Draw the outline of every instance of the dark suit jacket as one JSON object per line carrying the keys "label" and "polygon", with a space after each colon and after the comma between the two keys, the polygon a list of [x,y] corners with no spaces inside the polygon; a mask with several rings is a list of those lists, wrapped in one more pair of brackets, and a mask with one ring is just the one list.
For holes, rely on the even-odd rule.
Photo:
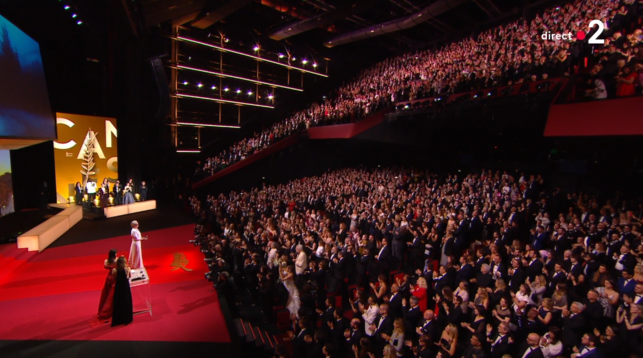
{"label": "dark suit jacket", "polygon": [[469,282],[469,279],[472,278],[473,273],[473,269],[470,264],[465,264],[457,271],[455,281],[455,286],[457,287],[461,281]]}
{"label": "dark suit jacket", "polygon": [[499,335],[494,336],[490,345],[490,358],[501,358],[504,354],[508,353],[510,347],[509,342],[509,336],[507,335],[503,336],[496,344],[495,342]]}
{"label": "dark suit jacket", "polygon": [[[526,358],[544,358],[544,356],[540,348],[540,347],[533,349],[529,354],[524,357]],[[523,357],[526,351],[526,350],[530,348],[525,344],[519,351],[518,355],[515,357]]]}
{"label": "dark suit jacket", "polygon": [[425,321],[427,320],[422,319],[418,325],[418,326],[424,334],[428,334],[432,339],[435,343],[440,337],[440,335],[438,329],[438,324],[435,319],[429,322]]}
{"label": "dark suit jacket", "polygon": [[521,267],[517,269],[516,269],[510,279],[510,290],[515,293],[519,290],[521,284],[524,283],[527,276],[524,269]]}
{"label": "dark suit jacket", "polygon": [[389,301],[389,315],[390,315],[394,318],[403,317],[403,308],[402,303],[403,295],[399,292],[394,295],[396,296],[391,295],[392,298]]}
{"label": "dark suit jacket", "polygon": [[573,317],[570,316],[563,318],[564,323],[563,328],[563,345],[570,348],[576,346],[579,342],[580,338],[585,330],[587,329],[585,316],[581,313],[582,314],[577,314]]}
{"label": "dark suit jacket", "polygon": [[394,327],[393,325],[394,319],[389,314],[385,317],[378,315],[375,320],[375,325],[377,329],[374,335],[376,337],[380,337],[381,333],[386,333],[387,335],[391,335],[393,331]]}
{"label": "dark suit jacket", "polygon": [[534,280],[536,276],[542,274],[543,264],[540,260],[536,259],[535,261],[529,264],[525,267],[525,271],[531,282]]}

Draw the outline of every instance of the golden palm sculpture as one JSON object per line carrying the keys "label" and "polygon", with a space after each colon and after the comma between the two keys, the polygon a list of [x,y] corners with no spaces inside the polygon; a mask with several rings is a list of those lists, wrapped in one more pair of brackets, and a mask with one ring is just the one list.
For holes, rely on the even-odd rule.
{"label": "golden palm sculpture", "polygon": [[83,184],[83,188],[85,188],[89,179],[89,175],[93,175],[97,174],[93,170],[95,164],[93,159],[94,155],[94,147],[96,139],[96,133],[89,128],[86,138],[85,143],[85,151],[83,155],[83,162],[81,165],[83,169],[79,171],[84,175]]}

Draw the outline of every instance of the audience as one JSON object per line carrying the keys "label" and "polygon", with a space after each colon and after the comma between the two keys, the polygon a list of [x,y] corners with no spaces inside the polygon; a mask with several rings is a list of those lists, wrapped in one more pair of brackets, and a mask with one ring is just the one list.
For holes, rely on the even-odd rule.
{"label": "audience", "polygon": [[[357,121],[395,102],[474,90],[504,85],[530,82],[571,75],[586,57],[590,69],[584,89],[578,92],[591,100],[619,96],[630,96],[640,91],[640,84],[643,79],[643,31],[640,27],[641,2],[632,0],[575,0],[563,6],[549,9],[529,20],[523,19],[485,31],[476,36],[452,43],[437,51],[429,50],[419,51],[388,59],[363,71],[352,81],[325,97],[322,103],[316,103],[286,119],[233,145],[228,149],[198,164],[195,175],[199,179],[209,176],[237,162],[298,131],[314,126],[328,125]],[[591,46],[584,41],[543,40],[541,35],[549,32],[554,34],[587,32],[591,19],[600,19],[605,26],[600,38],[605,38],[605,45]],[[593,30],[587,34],[587,39],[597,31]]]}
{"label": "audience", "polygon": [[[283,335],[292,342],[292,357],[306,357],[307,353],[325,346],[329,356],[354,357],[501,357],[506,354],[515,357],[589,357],[643,353],[640,340],[643,323],[643,282],[633,276],[643,270],[643,248],[640,229],[643,205],[620,197],[603,201],[586,193],[563,193],[559,188],[550,188],[542,176],[483,171],[479,173],[441,176],[420,170],[382,169],[343,169],[278,185],[198,199],[191,197],[191,206],[199,220],[195,228],[196,240],[212,264],[209,278],[218,283],[233,281],[236,289],[247,289],[268,319],[273,319],[273,309],[291,318]],[[297,298],[278,281],[280,268],[297,267],[295,282],[299,293]],[[296,298],[302,302],[296,312],[288,312],[286,303]],[[392,254],[394,241],[400,253]]]}

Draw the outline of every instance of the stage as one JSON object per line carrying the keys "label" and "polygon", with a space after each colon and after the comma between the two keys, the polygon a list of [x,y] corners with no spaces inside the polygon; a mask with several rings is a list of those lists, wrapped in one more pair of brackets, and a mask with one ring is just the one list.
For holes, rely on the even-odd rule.
{"label": "stage", "polygon": [[[171,227],[162,227],[191,219],[176,209],[167,209],[104,221],[84,221],[70,230],[45,251],[38,253],[16,248],[16,243],[0,245],[0,308],[4,324],[0,326],[0,356],[32,357],[168,356],[172,355],[209,356],[216,351],[220,357],[232,356],[231,341],[216,291],[203,275],[208,269],[199,248],[188,242],[193,236],[193,224],[187,224]],[[150,286],[153,314],[135,315],[133,324],[111,328],[108,324],[92,328],[88,321],[95,315],[106,272],[102,266],[108,251],[113,248],[127,257],[131,240],[129,236],[129,221],[135,219],[140,222],[142,234],[149,236],[149,240],[143,242],[143,259],[150,278]],[[183,257],[189,261],[180,268],[174,257]]]}

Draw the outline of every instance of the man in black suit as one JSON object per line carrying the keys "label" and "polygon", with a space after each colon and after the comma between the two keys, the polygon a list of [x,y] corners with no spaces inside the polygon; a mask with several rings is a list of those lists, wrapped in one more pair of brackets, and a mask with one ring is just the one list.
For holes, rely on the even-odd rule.
{"label": "man in black suit", "polygon": [[495,337],[486,339],[490,345],[490,358],[501,358],[504,354],[508,353],[510,347],[509,338],[508,334],[510,329],[508,323],[503,322],[498,325],[498,332]]}
{"label": "man in black suit", "polygon": [[308,328],[308,322],[306,318],[302,316],[299,320],[297,325],[299,330],[294,335],[292,342],[293,348],[293,352],[296,357],[306,357],[306,345],[307,347],[306,336],[312,339],[313,334],[311,329]]}
{"label": "man in black suit", "polygon": [[558,283],[565,283],[567,279],[567,277],[562,269],[562,265],[558,263],[556,263],[554,267],[554,272],[550,274],[549,284],[546,292],[546,296],[551,296],[555,290]]}
{"label": "man in black suit", "polygon": [[382,238],[381,245],[379,251],[375,257],[379,264],[381,271],[388,272],[390,257],[391,259],[391,249],[386,238]]}
{"label": "man in black suit", "polygon": [[482,345],[481,338],[478,334],[473,334],[470,339],[469,345],[464,354],[462,358],[485,358],[486,356],[485,352]]}
{"label": "man in black suit", "polygon": [[344,330],[344,335],[345,345],[348,351],[352,351],[353,346],[359,346],[361,338],[364,337],[363,326],[362,322],[357,318],[353,318],[350,323],[350,327]]}
{"label": "man in black suit", "polygon": [[541,350],[539,345],[540,341],[540,336],[535,333],[530,333],[527,337],[526,341],[521,348],[516,358],[545,358]]}
{"label": "man in black suit", "polygon": [[472,268],[473,256],[460,256],[460,265],[457,269],[455,280],[455,286],[457,287],[462,281],[469,282],[469,280],[473,274],[473,266]]}
{"label": "man in black suit", "polygon": [[505,264],[501,260],[501,256],[498,254],[493,254],[492,257],[492,262],[490,268],[490,272],[492,276],[493,280],[502,279],[506,282],[507,276],[507,269]]}
{"label": "man in black suit", "polygon": [[510,277],[509,284],[511,292],[516,293],[519,289],[521,284],[525,282],[526,276],[524,269],[522,268],[522,264],[517,257],[511,260],[512,268],[508,270],[508,274]]}
{"label": "man in black suit", "polygon": [[585,333],[582,338],[580,346],[574,347],[574,353],[570,356],[573,358],[598,358],[603,357],[597,348],[598,338],[592,333]]}
{"label": "man in black suit", "polygon": [[537,250],[530,250],[528,254],[529,260],[527,266],[525,267],[525,271],[530,281],[534,281],[535,277],[542,274],[543,265],[539,258],[540,256]]}
{"label": "man in black suit", "polygon": [[583,315],[585,316],[587,322],[591,322],[596,325],[602,330],[604,328],[602,324],[603,319],[604,315],[603,307],[598,301],[600,297],[599,293],[594,289],[590,289],[587,294],[587,297],[585,307],[583,311]]}
{"label": "man in black suit", "polygon": [[389,315],[394,319],[399,317],[403,317],[403,308],[402,304],[403,296],[399,292],[399,287],[397,283],[393,283],[391,286],[391,295],[389,299]]}
{"label": "man in black suit", "polygon": [[114,199],[114,205],[118,205],[122,204],[122,193],[123,189],[121,185],[119,180],[116,180],[116,183],[113,185],[112,190],[113,195]]}
{"label": "man in black suit", "polygon": [[565,350],[569,352],[577,345],[580,338],[585,330],[587,330],[585,317],[582,313],[584,306],[579,302],[575,302],[571,304],[571,309],[563,308],[562,315],[564,324],[563,327],[563,345]]}
{"label": "man in black suit", "polygon": [[426,310],[423,314],[423,319],[418,324],[415,330],[417,334],[421,336],[424,334],[429,335],[434,342],[438,341],[440,337],[438,329],[438,325],[433,311],[431,310]]}
{"label": "man in black suit", "polygon": [[330,332],[328,337],[333,344],[337,344],[341,342],[345,331],[350,328],[350,323],[343,315],[343,310],[340,306],[334,309],[333,320],[327,322]]}
{"label": "man in black suit", "polygon": [[379,310],[379,314],[376,318],[374,322],[375,330],[373,337],[375,337],[376,347],[378,351],[383,349],[388,342],[384,337],[389,336],[392,334],[394,328],[393,323],[394,319],[388,315],[389,306],[385,303],[380,305]]}
{"label": "man in black suit", "polygon": [[405,326],[405,332],[408,332],[410,338],[417,338],[415,330],[419,323],[422,317],[422,313],[419,308],[418,303],[419,299],[415,296],[411,296],[407,306],[407,300],[405,299],[402,300],[404,320]]}
{"label": "man in black suit", "polygon": [[335,311],[334,304],[334,298],[326,298],[325,303],[325,309],[323,310],[319,308],[316,311],[322,324],[322,329],[326,332],[329,328],[328,322],[334,321],[334,315]]}

